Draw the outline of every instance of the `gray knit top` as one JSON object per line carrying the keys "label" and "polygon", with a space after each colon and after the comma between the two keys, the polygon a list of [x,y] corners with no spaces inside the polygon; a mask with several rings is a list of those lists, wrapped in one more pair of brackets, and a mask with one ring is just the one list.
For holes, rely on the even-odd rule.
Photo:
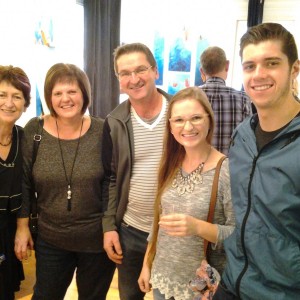
{"label": "gray knit top", "polygon": [[[67,183],[62,162],[58,139],[44,130],[33,169],[33,178],[38,197],[38,211],[39,215],[38,226],[38,234],[45,241],[55,246],[69,251],[88,252],[94,253],[103,251],[102,217],[103,213],[103,205],[101,197],[101,184],[104,175],[101,156],[103,120],[92,116],[90,128],[81,138],[72,176],[71,189],[72,189],[71,210],[67,210]],[[19,217],[28,217],[30,210],[30,182],[33,136],[37,131],[37,117],[28,122],[24,129],[24,142],[22,146],[24,158],[23,195],[23,203]],[[67,174],[69,178],[78,140],[74,140],[60,140]]]}
{"label": "gray knit top", "polygon": [[[189,300],[193,299],[193,292],[188,286],[190,280],[195,276],[196,270],[200,265],[200,263],[203,258],[203,239],[199,236],[193,236],[175,237],[167,235],[162,229],[159,229],[156,252],[156,254],[151,272],[151,282],[153,288],[158,288],[161,293],[165,294],[166,299],[173,297],[177,300]],[[217,199],[214,216],[214,223],[218,225],[218,234],[216,244],[212,245],[209,258],[211,263],[220,273],[223,271],[226,260],[223,245],[224,239],[230,235],[234,228],[235,220],[231,198],[230,180],[228,166],[228,158],[222,164],[220,174]],[[206,220],[208,213],[213,179],[215,172],[215,168],[202,173],[203,177],[203,183],[196,184],[192,193],[186,192],[180,196],[175,188],[169,187],[162,196],[161,203],[162,209],[171,202],[174,206],[175,212],[186,214],[202,220]],[[151,240],[151,233],[148,239]]]}

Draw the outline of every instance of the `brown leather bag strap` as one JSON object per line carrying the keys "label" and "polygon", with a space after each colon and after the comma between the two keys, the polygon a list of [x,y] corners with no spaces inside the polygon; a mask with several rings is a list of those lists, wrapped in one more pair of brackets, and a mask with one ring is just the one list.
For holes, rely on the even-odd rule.
{"label": "brown leather bag strap", "polygon": [[[219,178],[219,177],[221,166],[223,162],[226,158],[226,156],[222,156],[224,157],[221,157],[217,164],[213,181],[212,188],[211,196],[210,200],[210,204],[208,213],[207,222],[212,223],[213,221],[214,214],[217,197]],[[209,242],[208,241],[204,239],[204,257],[206,257],[208,246]]]}

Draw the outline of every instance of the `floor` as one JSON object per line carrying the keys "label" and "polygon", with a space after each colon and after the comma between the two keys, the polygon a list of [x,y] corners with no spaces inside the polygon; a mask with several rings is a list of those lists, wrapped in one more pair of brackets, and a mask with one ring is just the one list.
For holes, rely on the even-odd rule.
{"label": "floor", "polygon": [[[16,293],[16,300],[30,300],[32,296],[32,288],[34,284],[35,280],[35,263],[34,252],[29,259],[23,262],[25,277],[26,278],[22,283],[20,291]],[[107,295],[107,300],[119,300],[117,278],[117,271],[116,271],[109,291]],[[64,300],[74,300],[78,299],[76,284],[74,279],[68,290]],[[152,293],[148,293],[145,297],[145,300],[153,300]]]}

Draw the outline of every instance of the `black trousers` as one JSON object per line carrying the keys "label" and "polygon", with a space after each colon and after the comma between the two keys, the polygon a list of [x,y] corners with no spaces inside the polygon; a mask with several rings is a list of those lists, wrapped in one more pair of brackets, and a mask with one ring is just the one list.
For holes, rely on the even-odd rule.
{"label": "black trousers", "polygon": [[67,290],[72,280],[75,269],[76,271],[76,280],[78,291],[78,300],[105,300],[115,271],[115,265],[108,257],[105,251],[98,253],[87,253],[75,252],[61,249],[49,244],[38,236],[36,244],[36,282],[33,295],[32,300],[63,300]]}

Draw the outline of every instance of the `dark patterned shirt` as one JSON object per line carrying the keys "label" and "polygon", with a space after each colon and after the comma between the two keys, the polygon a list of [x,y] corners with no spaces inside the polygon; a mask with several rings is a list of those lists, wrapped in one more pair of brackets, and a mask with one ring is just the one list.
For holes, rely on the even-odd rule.
{"label": "dark patterned shirt", "polygon": [[214,113],[216,125],[212,143],[215,148],[226,155],[228,154],[228,150],[232,133],[235,127],[247,117],[252,114],[251,109],[251,101],[245,92],[236,90],[225,85],[225,81],[223,79],[216,77],[212,77],[207,80],[204,85],[200,86],[200,87],[206,94],[211,104]]}

